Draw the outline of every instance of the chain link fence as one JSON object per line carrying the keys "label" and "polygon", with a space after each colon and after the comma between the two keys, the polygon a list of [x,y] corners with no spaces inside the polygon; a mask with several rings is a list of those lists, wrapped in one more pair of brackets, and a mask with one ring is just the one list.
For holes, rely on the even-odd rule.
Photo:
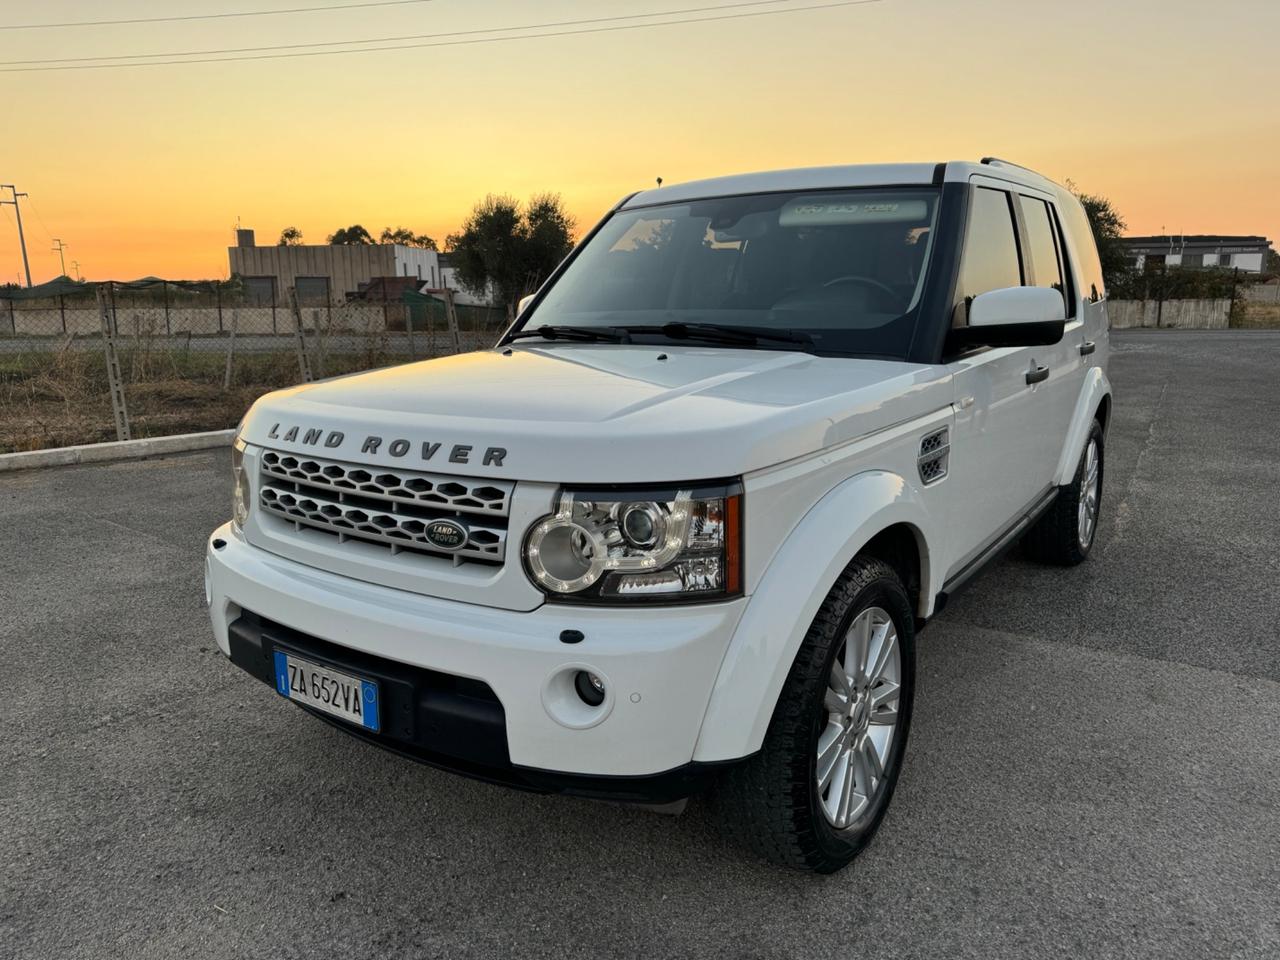
{"label": "chain link fence", "polygon": [[291,291],[267,303],[247,295],[238,283],[149,280],[130,283],[58,284],[54,290],[0,291],[0,453],[234,427],[249,405],[263,393],[300,382],[489,347],[507,323],[503,308],[456,305],[448,290],[432,296],[409,292],[393,297],[335,303],[298,300]]}

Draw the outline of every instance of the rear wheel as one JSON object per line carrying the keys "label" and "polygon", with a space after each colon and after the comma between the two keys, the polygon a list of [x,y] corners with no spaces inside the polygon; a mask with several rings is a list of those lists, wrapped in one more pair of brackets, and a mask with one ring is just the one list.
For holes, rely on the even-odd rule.
{"label": "rear wheel", "polygon": [[871,840],[887,809],[898,778],[908,733],[914,689],[914,617],[908,595],[895,571],[880,559],[859,557],[846,569],[825,600],[807,634],[785,684],[760,753],[728,776],[715,796],[722,831],[767,858],[783,865],[825,873],[834,872],[849,863]]}
{"label": "rear wheel", "polygon": [[1081,563],[1088,557],[1096,536],[1102,492],[1104,441],[1101,424],[1094,420],[1072,483],[1061,489],[1054,503],[1028,532],[1024,540],[1026,552],[1031,558],[1042,562],[1068,566]]}

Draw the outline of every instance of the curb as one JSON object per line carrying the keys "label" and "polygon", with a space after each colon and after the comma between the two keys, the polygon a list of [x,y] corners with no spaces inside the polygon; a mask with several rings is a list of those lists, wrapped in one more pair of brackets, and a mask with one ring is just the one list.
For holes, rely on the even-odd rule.
{"label": "curb", "polygon": [[137,460],[177,453],[210,449],[230,445],[235,434],[235,429],[123,441],[108,442],[0,455],[0,473],[29,469],[130,460]]}

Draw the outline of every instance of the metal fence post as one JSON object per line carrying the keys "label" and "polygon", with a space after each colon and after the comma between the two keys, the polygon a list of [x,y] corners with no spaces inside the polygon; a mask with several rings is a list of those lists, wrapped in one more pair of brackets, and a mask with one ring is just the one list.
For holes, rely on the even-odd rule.
{"label": "metal fence post", "polygon": [[63,334],[67,333],[67,329],[65,307],[65,300],[63,295],[59,295],[58,299],[59,303],[60,315]]}
{"label": "metal fence post", "polygon": [[301,312],[294,287],[289,287],[288,294],[291,311],[293,315],[295,328],[295,343],[301,379],[302,383],[309,383],[313,381],[309,358],[308,358]]}
{"label": "metal fence post", "polygon": [[12,332],[16,337],[16,315],[14,309],[14,302],[12,298],[7,300]]}
{"label": "metal fence post", "polygon": [[231,322],[229,330],[223,387],[224,391],[230,389],[233,373],[233,361],[239,311],[233,307],[231,314]]}
{"label": "metal fence post", "polygon": [[214,285],[217,316],[218,330],[219,334],[223,333],[223,315],[222,308],[221,287],[219,283],[215,281]]}
{"label": "metal fence post", "polygon": [[168,281],[162,281],[162,286],[164,313],[166,328],[166,335],[171,335],[170,317],[169,310],[168,285]]}
{"label": "metal fence post", "polygon": [[100,283],[96,291],[104,345],[104,354],[117,436],[118,440],[123,441],[131,439],[123,383],[115,343],[112,318],[107,299]]}
{"label": "metal fence post", "polygon": [[413,327],[413,313],[409,304],[403,300],[402,296],[400,307],[405,324],[409,359],[412,360],[416,358],[415,341]]}
{"label": "metal fence post", "polygon": [[270,285],[271,289],[271,313],[272,335],[278,335],[276,310],[277,306],[276,278],[272,277]]}
{"label": "metal fence post", "polygon": [[459,326],[453,292],[450,288],[446,287],[443,291],[445,302],[447,322],[452,335],[455,354],[462,354],[462,350]]}

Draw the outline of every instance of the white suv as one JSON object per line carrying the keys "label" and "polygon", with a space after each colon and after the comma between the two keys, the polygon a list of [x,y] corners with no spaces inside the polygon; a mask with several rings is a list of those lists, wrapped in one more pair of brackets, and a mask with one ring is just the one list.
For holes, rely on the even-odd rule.
{"label": "white suv", "polygon": [[531,299],[493,349],[283,390],[256,402],[235,440],[235,519],[212,534],[207,551],[207,591],[216,641],[233,662],[312,713],[367,741],[439,767],[518,787],[656,804],[675,803],[709,786],[727,832],[781,863],[824,872],[841,868],[867,843],[883,817],[902,766],[915,688],[915,635],[967,579],[1016,540],[1040,561],[1075,565],[1088,555],[1096,529],[1111,392],[1106,373],[1108,327],[1098,258],[1084,210],[1069,192],[1025,168],[989,159],[980,163],[829,167],[736,176],[640,192],[618,204]]}

